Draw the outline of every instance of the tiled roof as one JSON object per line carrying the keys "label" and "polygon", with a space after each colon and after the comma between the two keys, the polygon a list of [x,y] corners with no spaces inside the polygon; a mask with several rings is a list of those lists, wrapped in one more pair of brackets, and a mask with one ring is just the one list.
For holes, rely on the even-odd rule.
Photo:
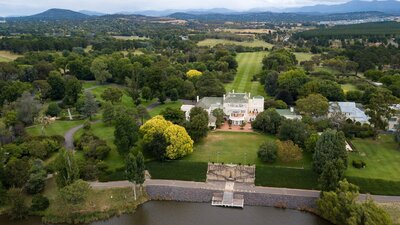
{"label": "tiled roof", "polygon": [[216,105],[218,104],[222,105],[223,101],[223,98],[221,97],[205,97],[201,99],[200,100],[196,105],[198,107],[200,107],[204,109],[209,109],[212,105]]}
{"label": "tiled roof", "polygon": [[248,95],[245,93],[228,93],[226,96],[224,103],[248,103]]}

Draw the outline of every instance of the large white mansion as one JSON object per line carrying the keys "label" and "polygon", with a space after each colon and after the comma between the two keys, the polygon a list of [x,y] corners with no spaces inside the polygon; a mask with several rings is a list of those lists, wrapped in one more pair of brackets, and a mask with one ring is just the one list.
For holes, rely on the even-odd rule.
{"label": "large white mansion", "polygon": [[216,118],[212,115],[212,111],[216,109],[222,109],[225,115],[225,119],[232,121],[232,125],[240,125],[246,122],[250,122],[254,120],[258,114],[264,111],[264,97],[260,96],[254,96],[252,99],[250,93],[236,93],[233,91],[221,97],[206,97],[199,99],[198,97],[195,105],[183,105],[180,110],[185,111],[186,119],[191,119],[189,118],[190,110],[194,107],[200,107],[206,110],[209,114],[209,127],[215,127]]}

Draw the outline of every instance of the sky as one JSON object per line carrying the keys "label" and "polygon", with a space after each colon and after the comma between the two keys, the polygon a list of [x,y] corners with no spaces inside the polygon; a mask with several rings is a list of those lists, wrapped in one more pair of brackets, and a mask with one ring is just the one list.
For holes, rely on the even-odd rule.
{"label": "sky", "polygon": [[125,12],[131,12],[144,10],[187,9],[199,9],[222,8],[227,8],[235,10],[242,11],[254,8],[284,8],[320,4],[340,4],[349,0],[0,0],[0,16],[24,15],[28,15],[40,12],[52,8],[59,8],[75,10],[83,10],[98,11],[106,13]]}

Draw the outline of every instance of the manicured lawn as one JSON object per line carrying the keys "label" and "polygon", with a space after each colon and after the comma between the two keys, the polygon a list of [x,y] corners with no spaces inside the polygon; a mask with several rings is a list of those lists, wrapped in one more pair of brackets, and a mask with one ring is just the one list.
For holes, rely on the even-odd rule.
{"label": "manicured lawn", "polygon": [[342,84],[341,86],[345,94],[346,93],[349,91],[353,91],[358,90],[356,86],[352,84]]}
{"label": "manicured lawn", "polygon": [[178,109],[182,106],[183,103],[180,101],[173,102],[167,101],[169,102],[165,102],[165,104],[158,105],[158,106],[150,110],[149,111],[150,116],[153,117],[159,115],[161,112],[162,111],[168,107]]}
{"label": "manicured lawn", "polygon": [[253,76],[261,72],[262,68],[262,60],[269,52],[248,52],[246,53],[239,53],[236,58],[238,62],[239,67],[238,68],[237,73],[233,82],[225,85],[226,91],[230,91],[235,90],[235,92],[250,92],[253,96],[257,95],[266,96],[266,94],[261,84],[257,81],[252,81]]}
{"label": "manicured lawn", "polygon": [[[63,136],[66,132],[74,127],[79,125],[83,123],[85,121],[80,120],[72,121],[61,121],[59,120],[52,123],[45,128],[45,135],[51,136],[54,135],[59,135]],[[35,136],[42,135],[41,130],[41,125],[33,125],[35,126],[28,127],[26,130],[29,134]]]}
{"label": "manicured lawn", "polygon": [[[400,150],[397,144],[396,144],[392,135],[380,135],[377,140],[369,139],[356,139],[352,141],[356,148],[357,148],[358,152],[350,153],[349,156],[349,166],[345,176],[375,179],[379,179],[391,181],[400,181]],[[356,159],[362,160],[366,163],[366,167],[362,169],[357,169],[352,166],[351,162]]]}
{"label": "manicured lawn", "polygon": [[[208,137],[203,140],[199,143],[195,145],[194,152],[182,160],[186,161],[203,162],[219,162],[240,164],[247,164],[266,165],[258,159],[257,154],[258,149],[261,144],[266,141],[274,141],[276,137],[255,133],[229,132],[217,131],[209,133]],[[277,162],[270,165],[281,167],[296,167],[300,168],[305,167],[309,167],[311,156],[305,155],[302,161],[287,163]]]}
{"label": "manicured lawn", "polygon": [[131,108],[135,107],[133,102],[131,98],[126,94],[122,86],[117,85],[113,84],[101,85],[93,85],[93,82],[89,82],[89,84],[84,84],[84,87],[91,88],[90,90],[95,96],[99,101],[103,102],[105,101],[101,98],[101,94],[108,88],[114,87],[116,88],[120,88],[123,93],[122,100],[121,104],[125,106],[125,107],[129,107]]}
{"label": "manicured lawn", "polygon": [[223,39],[206,39],[204,40],[199,42],[198,45],[199,46],[204,46],[213,47],[218,44],[231,45],[238,45],[248,47],[260,47],[267,48],[269,49],[273,47],[273,45],[269,43],[257,39],[253,41],[243,41],[245,42],[234,41]]}
{"label": "manicured lawn", "polygon": [[297,60],[299,63],[304,61],[308,61],[311,60],[312,56],[316,55],[311,53],[297,52],[292,53],[295,55]]}

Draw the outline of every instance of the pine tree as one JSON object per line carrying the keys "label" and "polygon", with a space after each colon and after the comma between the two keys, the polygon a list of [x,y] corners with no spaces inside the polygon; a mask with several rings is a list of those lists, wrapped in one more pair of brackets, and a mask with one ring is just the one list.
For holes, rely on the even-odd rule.
{"label": "pine tree", "polygon": [[137,162],[136,158],[133,153],[129,153],[127,157],[126,164],[126,172],[127,180],[132,183],[133,183],[134,197],[136,201],[136,187],[137,175],[138,169]]}
{"label": "pine tree", "polygon": [[97,112],[98,108],[98,105],[93,95],[90,91],[86,91],[88,92],[85,92],[84,101],[83,112],[85,116],[90,118],[91,119],[93,115]]}

